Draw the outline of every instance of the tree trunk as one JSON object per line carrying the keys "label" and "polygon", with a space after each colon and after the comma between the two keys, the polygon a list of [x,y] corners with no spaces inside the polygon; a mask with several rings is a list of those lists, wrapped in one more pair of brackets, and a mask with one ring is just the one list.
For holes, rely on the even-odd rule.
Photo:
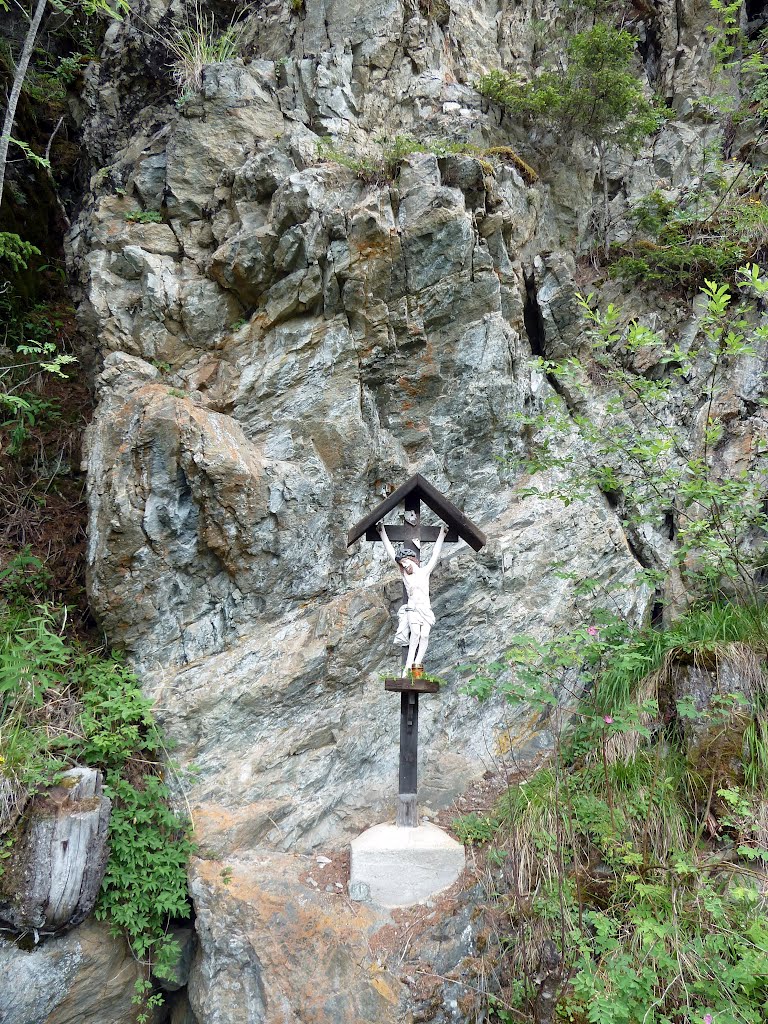
{"label": "tree trunk", "polygon": [[98,897],[108,857],[108,825],[112,803],[103,795],[100,773],[94,769],[79,767],[63,773],[59,783],[44,790],[30,800],[20,823],[0,880],[0,925],[18,933],[35,930],[45,934],[53,934],[65,931],[84,920],[92,911]]}
{"label": "tree trunk", "polygon": [[609,198],[607,177],[605,165],[605,154],[603,144],[598,144],[599,172],[602,183],[603,191],[603,236],[605,253],[606,257],[609,255],[610,245],[608,234],[609,218]]}
{"label": "tree trunk", "polygon": [[17,105],[45,8],[48,0],[37,0],[33,17],[30,24],[16,69],[0,138],[0,207],[2,200],[8,150]]}

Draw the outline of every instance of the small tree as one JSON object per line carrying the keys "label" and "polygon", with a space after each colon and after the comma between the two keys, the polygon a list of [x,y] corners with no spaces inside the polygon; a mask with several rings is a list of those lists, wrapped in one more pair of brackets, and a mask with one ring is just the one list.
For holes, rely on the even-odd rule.
{"label": "small tree", "polygon": [[[698,333],[693,339],[671,341],[635,320],[626,324],[620,310],[611,304],[601,312],[591,295],[577,298],[586,326],[586,346],[581,358],[573,356],[559,362],[538,359],[539,367],[558,388],[541,413],[515,417],[532,440],[533,451],[523,466],[530,473],[555,469],[554,476],[535,479],[527,492],[574,502],[600,490],[617,510],[629,535],[642,548],[648,528],[668,537],[667,551],[654,556],[655,567],[645,573],[646,581],[665,586],[668,600],[679,614],[691,600],[716,601],[726,595],[758,605],[765,597],[763,581],[768,533],[768,465],[761,443],[750,452],[750,467],[731,468],[721,455],[728,437],[726,400],[740,360],[754,358],[768,336],[767,327],[757,325],[749,296],[762,300],[768,290],[761,268],[753,263],[737,271],[739,295],[736,302],[728,286],[710,281],[704,283]],[[635,367],[634,358],[644,354],[656,364],[657,372],[649,376]],[[696,425],[688,434],[680,429],[681,417]],[[570,434],[571,445],[562,444]]]}
{"label": "small tree", "polygon": [[635,40],[629,32],[598,23],[588,30],[577,34],[568,42],[563,59],[558,65],[549,67],[528,83],[499,69],[481,78],[478,87],[480,92],[512,114],[550,126],[568,139],[579,133],[591,141],[597,152],[604,199],[604,237],[608,249],[608,190],[605,166],[606,153],[611,146],[637,148],[645,137],[659,126],[661,113],[644,94],[642,84],[633,71]]}
{"label": "small tree", "polygon": [[[35,0],[23,46],[16,63],[12,84],[4,115],[2,133],[0,137],[0,205],[2,200],[9,145],[13,142],[20,146],[26,155],[38,163],[48,163],[32,153],[24,143],[12,138],[12,133],[17,107],[36,41],[46,9],[48,0]],[[114,6],[111,6],[109,0],[81,0],[68,6],[78,6],[88,15],[103,13],[120,20],[121,14],[129,11],[129,0],[114,0]],[[53,5],[57,11],[66,9],[67,5],[60,0]],[[8,0],[0,0],[0,11],[8,11]]]}

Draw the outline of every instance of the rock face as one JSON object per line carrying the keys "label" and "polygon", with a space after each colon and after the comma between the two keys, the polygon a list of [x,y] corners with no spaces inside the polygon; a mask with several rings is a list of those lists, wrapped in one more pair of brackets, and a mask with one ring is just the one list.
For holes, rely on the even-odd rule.
{"label": "rock face", "polygon": [[60,937],[49,939],[30,951],[21,950],[11,943],[0,939],[0,1019],[5,1024],[114,1024],[135,1024],[136,1008],[132,1003],[134,981],[143,976],[142,969],[133,958],[124,941],[111,938],[107,925],[88,922]]}
{"label": "rock face", "polygon": [[294,855],[259,852],[245,853],[234,861],[229,875],[223,876],[216,861],[193,862],[191,890],[198,908],[197,929],[200,946],[190,979],[189,1000],[196,1019],[214,1024],[228,1024],[232,1021],[333,1021],[385,1022],[397,1019],[406,1009],[407,991],[389,971],[371,965],[360,967],[369,955],[368,939],[383,922],[372,910],[348,902],[341,893],[330,897],[298,883],[301,869],[310,865]]}
{"label": "rock face", "polygon": [[[382,554],[363,542],[346,551],[346,529],[415,471],[423,473],[487,533],[490,544],[479,554],[454,548],[433,575],[434,629],[427,666],[450,681],[438,697],[422,703],[420,796],[423,807],[443,807],[490,763],[500,730],[519,752],[548,742],[546,732],[494,702],[481,707],[461,694],[458,664],[492,662],[517,632],[546,636],[589,615],[575,584],[594,578],[629,617],[643,618],[652,595],[632,583],[641,563],[664,559],[666,539],[654,526],[632,541],[600,492],[569,506],[524,493],[528,482],[510,462],[527,444],[513,414],[540,410],[553,391],[529,356],[560,357],[579,348],[581,328],[572,294],[590,273],[579,260],[590,247],[596,159],[578,139],[565,159],[550,136],[530,136],[486,106],[471,84],[491,66],[531,70],[542,24],[565,31],[574,12],[532,2],[448,3],[438,18],[414,0],[306,0],[302,7],[271,0],[248,18],[245,59],[208,67],[201,92],[173,103],[160,87],[145,93],[138,69],[174,19],[161,0],[150,0],[141,16],[109,28],[101,67],[92,69],[85,131],[98,166],[69,242],[81,320],[103,365],[88,447],[90,597],[110,640],[127,648],[181,761],[199,768],[187,795],[202,853],[225,862],[237,884],[228,888],[202,860],[192,872],[200,945],[190,980],[190,1005],[199,1022],[406,1020],[408,999],[397,983],[356,969],[366,956],[359,937],[373,926],[359,907],[341,925],[318,904],[293,861],[324,845],[335,849],[394,811],[398,712],[378,677],[397,663],[392,637],[401,587]],[[638,22],[648,76],[677,114],[638,160],[617,159],[609,167],[612,218],[619,226],[630,204],[660,181],[673,189],[685,182],[717,132],[692,114],[690,99],[712,56],[697,5],[663,1],[652,20]],[[418,153],[405,158],[395,180],[369,183],[317,150],[322,138],[356,158],[406,130],[424,139],[518,146],[541,176],[531,185],[504,159]],[[696,334],[696,316],[669,303],[657,312],[665,324]],[[162,224],[126,220],[137,209],[157,213]],[[298,941],[296,921],[308,923],[312,941]],[[575,432],[562,445],[578,454]],[[692,398],[681,396],[687,424]]]}
{"label": "rock face", "polygon": [[87,768],[76,768],[62,774],[60,783],[33,797],[27,805],[8,859],[0,876],[0,924],[17,932],[34,931],[53,935],[83,921],[93,910],[100,888],[108,856],[107,834],[111,803],[102,793],[100,772]]}

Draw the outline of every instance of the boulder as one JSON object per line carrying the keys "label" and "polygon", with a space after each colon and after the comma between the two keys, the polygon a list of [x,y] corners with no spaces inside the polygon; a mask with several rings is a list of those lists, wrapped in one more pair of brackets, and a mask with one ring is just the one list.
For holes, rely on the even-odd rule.
{"label": "boulder", "polygon": [[0,1020],[7,1024],[135,1024],[136,1007],[133,1003],[135,981],[144,977],[144,970],[133,958],[124,939],[113,938],[107,925],[89,921],[59,937],[49,938],[30,949],[21,949],[11,942],[0,939]]}

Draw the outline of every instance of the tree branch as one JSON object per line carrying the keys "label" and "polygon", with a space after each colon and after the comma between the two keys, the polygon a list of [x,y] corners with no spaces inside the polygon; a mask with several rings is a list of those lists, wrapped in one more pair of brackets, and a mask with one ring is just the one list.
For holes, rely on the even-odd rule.
{"label": "tree branch", "polygon": [[2,134],[0,138],[0,206],[2,201],[8,149],[16,111],[22,88],[46,5],[47,0],[37,0],[35,11],[27,33],[22,51],[16,68],[11,92],[4,119]]}

